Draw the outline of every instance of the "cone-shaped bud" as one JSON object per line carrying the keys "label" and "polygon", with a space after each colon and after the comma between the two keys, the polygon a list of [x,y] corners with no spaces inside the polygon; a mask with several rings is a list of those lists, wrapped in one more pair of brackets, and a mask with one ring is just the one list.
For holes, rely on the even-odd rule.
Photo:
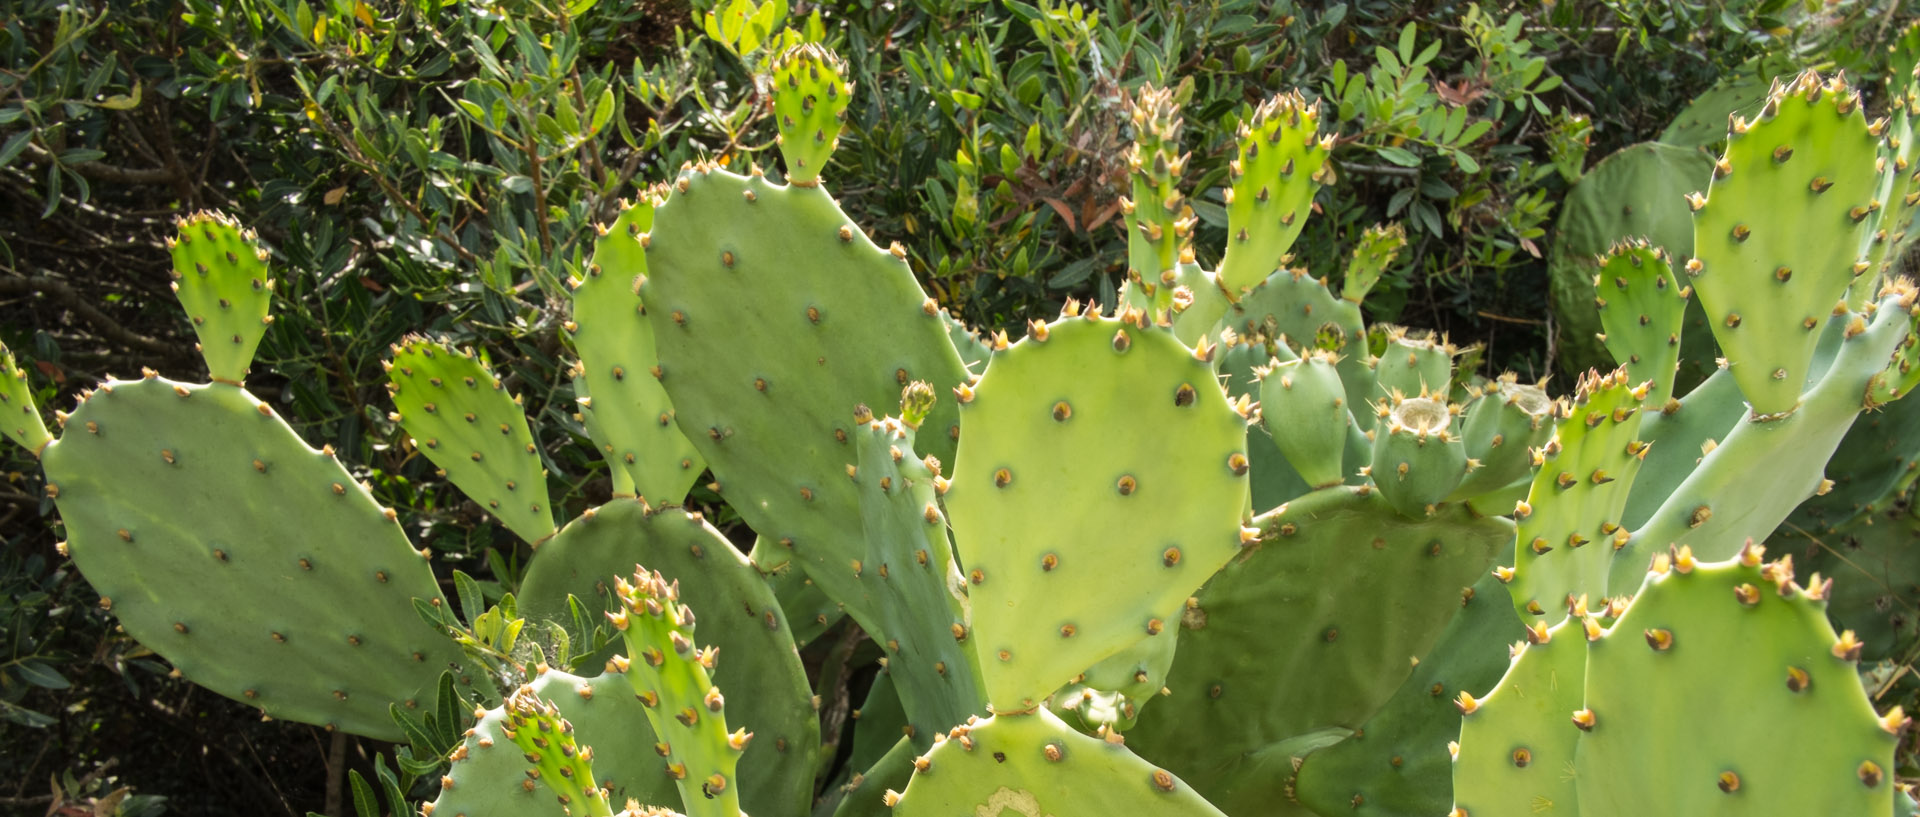
{"label": "cone-shaped bud", "polygon": [[1347,270],[1341,293],[1343,299],[1358,304],[1370,292],[1407,243],[1405,230],[1398,222],[1367,227],[1355,249]]}
{"label": "cone-shaped bud", "polygon": [[901,397],[900,410],[901,421],[910,429],[917,429],[930,413],[938,397],[930,384],[923,381],[915,381],[904,387]]}
{"label": "cone-shaped bud", "polygon": [[1312,351],[1304,358],[1284,362],[1277,359],[1260,371],[1261,421],[1291,466],[1315,489],[1341,484],[1348,475],[1342,457],[1354,422],[1332,352]]}
{"label": "cone-shaped bud", "polygon": [[853,88],[846,78],[847,66],[836,54],[818,44],[807,43],[791,47],[772,60],[767,79],[778,129],[777,141],[788,168],[788,178],[791,183],[803,186],[817,186],[821,171],[836,147]]}

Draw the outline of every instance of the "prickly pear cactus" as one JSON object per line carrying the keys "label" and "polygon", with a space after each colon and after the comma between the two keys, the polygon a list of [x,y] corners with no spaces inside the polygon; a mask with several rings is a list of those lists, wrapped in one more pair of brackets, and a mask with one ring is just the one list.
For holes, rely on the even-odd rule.
{"label": "prickly pear cactus", "polygon": [[[1020,342],[996,353],[978,387],[963,385],[955,390],[966,428],[946,500],[972,603],[972,641],[984,672],[988,699],[998,713],[1023,712],[1082,670],[1145,638],[1173,638],[1175,622],[1164,617],[1246,543],[1240,519],[1248,500],[1245,416],[1229,406],[1207,362],[1159,329],[1089,313],[1042,326]],[[1136,442],[1124,448],[1109,444],[1123,437]]]}
{"label": "prickly pear cactus", "polygon": [[556,531],[545,483],[546,472],[518,396],[509,396],[501,382],[468,351],[457,351],[444,344],[413,337],[395,347],[387,366],[390,393],[396,409],[391,416],[407,430],[414,446],[445,472],[448,479],[529,543],[539,543]]}

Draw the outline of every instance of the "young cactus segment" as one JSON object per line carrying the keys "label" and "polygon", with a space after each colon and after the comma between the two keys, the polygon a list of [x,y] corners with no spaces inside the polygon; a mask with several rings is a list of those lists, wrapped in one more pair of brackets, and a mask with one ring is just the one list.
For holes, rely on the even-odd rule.
{"label": "young cactus segment", "polygon": [[1377,489],[1400,514],[1419,518],[1433,514],[1437,504],[1444,500],[1477,463],[1469,460],[1461,440],[1453,431],[1453,420],[1460,407],[1432,397],[1400,398],[1396,393],[1391,408],[1381,403],[1376,424],[1370,475]]}
{"label": "young cactus segment", "polygon": [[1131,753],[1116,734],[1105,739],[1079,734],[1044,708],[1027,715],[1003,715],[959,725],[937,738],[932,750],[915,760],[916,771],[904,791],[887,796],[895,817],[927,817],[974,813],[1096,817],[1123,814],[1159,817],[1225,817],[1182,780]]}
{"label": "young cactus segment", "polygon": [[654,209],[665,193],[650,191],[637,202],[625,208],[615,221],[600,232],[586,276],[573,287],[571,339],[582,364],[576,382],[583,380],[592,394],[581,405],[605,439],[595,441],[616,479],[631,483],[626,489],[657,505],[679,504],[705,467],[705,462],[673,421],[673,406],[660,382],[649,373],[656,362],[654,330],[636,288],[647,272],[646,257],[638,237],[651,229]]}
{"label": "young cactus segment", "polygon": [[791,47],[773,60],[769,67],[773,109],[778,125],[777,143],[788,167],[788,180],[796,186],[813,187],[818,186],[820,173],[836,148],[853,87],[845,78],[847,66],[840,57],[818,44],[807,43]]}
{"label": "young cactus segment", "polygon": [[[715,647],[726,659],[714,673],[714,680],[729,692],[728,720],[758,735],[741,757],[739,788],[741,801],[748,814],[790,813],[807,803],[812,795],[814,748],[819,744],[818,715],[810,702],[811,690],[789,629],[792,624],[764,578],[702,515],[671,507],[649,509],[638,499],[618,499],[583,514],[545,543],[530,563],[516,596],[528,619],[566,621],[568,596],[578,597],[590,610],[616,611],[622,608],[609,578],[631,570],[637,560],[676,577],[683,603],[708,613],[701,618],[702,643]],[[649,741],[646,757],[655,757]]]}
{"label": "young cactus segment", "polygon": [[1553,402],[1541,386],[1519,384],[1515,374],[1508,372],[1481,387],[1479,395],[1464,408],[1461,436],[1467,455],[1481,464],[1461,481],[1449,499],[1461,500],[1495,492],[1529,476],[1532,450],[1545,444],[1553,432],[1552,416]]}
{"label": "young cactus segment", "polygon": [[1618,365],[1626,367],[1630,383],[1650,383],[1649,400],[1657,406],[1676,396],[1672,388],[1679,361],[1682,327],[1691,290],[1677,282],[1666,252],[1643,241],[1617,244],[1601,260],[1601,270],[1595,275],[1596,303],[1604,331],[1601,338]]}
{"label": "young cactus segment", "polygon": [[1376,398],[1395,394],[1412,395],[1432,394],[1443,400],[1450,394],[1453,372],[1453,358],[1459,350],[1443,337],[1436,337],[1428,333],[1414,334],[1403,328],[1394,327],[1389,330],[1386,347],[1375,363]]}
{"label": "young cactus segment", "polygon": [[[533,678],[514,694],[514,699],[539,706],[573,728],[568,734],[577,748],[571,757],[557,749],[554,733],[515,725],[511,704],[476,712],[477,720],[450,754],[450,764],[429,813],[443,817],[509,817],[578,814],[589,787],[596,787],[608,803],[632,801],[678,805],[681,798],[673,780],[659,771],[656,737],[646,721],[643,705],[625,675],[611,671],[591,678],[540,667]],[[534,764],[578,760],[590,750],[591,780],[582,778],[578,768],[572,778]],[[548,740],[548,747],[523,747],[518,742],[538,736]],[[570,802],[556,801],[564,793]]]}
{"label": "young cactus segment", "polygon": [[1180,152],[1181,117],[1172,89],[1163,89],[1143,85],[1137,98],[1130,98],[1136,140],[1126,158],[1131,169],[1132,195],[1122,206],[1128,229],[1128,271],[1124,304],[1151,314],[1170,309],[1177,280],[1176,264],[1192,261],[1191,232],[1195,219],[1178,187],[1187,157]]}
{"label": "young cactus segment", "polygon": [[588,817],[612,817],[608,794],[593,779],[593,749],[576,743],[573,724],[561,715],[555,703],[539,700],[530,685],[523,685],[509,697],[504,706],[507,718],[502,730],[519,750],[529,766],[526,772],[528,780],[543,783],[560,805],[564,814],[580,813]]}
{"label": "young cactus segment", "polygon": [[938,462],[914,456],[916,428],[935,401],[930,386],[918,381],[908,386],[901,403],[902,418],[871,419],[853,430],[858,458],[847,471],[857,487],[864,528],[865,555],[848,568],[865,583],[872,600],[876,638],[885,653],[888,670],[908,715],[909,733],[917,747],[929,746],[934,734],[986,709],[980,667],[970,637],[964,581],[955,562],[936,488]]}
{"label": "young cactus segment", "polygon": [[1351,738],[1308,755],[1298,773],[1294,789],[1297,800],[1320,814],[1353,814],[1357,817],[1387,817],[1446,814],[1451,802],[1453,765],[1448,743],[1459,737],[1462,716],[1456,704],[1460,691],[1475,694],[1493,687],[1509,663],[1508,646],[1524,633],[1503,584],[1490,574],[1461,593],[1462,609],[1450,620],[1431,649],[1381,709],[1358,727]]}
{"label": "young cactus segment", "polygon": [[1323,138],[1319,132],[1320,108],[1296,91],[1277,95],[1261,105],[1239,131],[1236,156],[1229,166],[1230,186],[1226,192],[1229,238],[1220,269],[1221,285],[1236,298],[1274,273],[1304,227],[1311,210],[1313,198],[1324,182],[1324,173],[1333,142],[1331,133]]}
{"label": "young cactus segment", "polygon": [[[1583,730],[1571,780],[1578,781],[1581,814],[1887,814],[1892,812],[1894,752],[1907,719],[1898,709],[1878,716],[1856,676],[1858,642],[1851,633],[1836,636],[1824,613],[1827,584],[1817,580],[1796,586],[1790,557],[1762,565],[1759,550],[1750,545],[1732,562],[1700,563],[1685,549],[1657,561],[1626,612],[1588,650]],[[1676,724],[1711,724],[1712,728],[1674,730]],[[1622,780],[1640,781],[1640,786],[1613,785]]]}
{"label": "young cactus segment", "polygon": [[[1102,728],[1123,733],[1136,723],[1140,709],[1160,695],[1176,655],[1178,640],[1147,639],[1089,668],[1074,682],[1056,691],[1046,706],[1087,734],[1098,734]],[[1182,610],[1166,611],[1165,619],[1177,618]]]}
{"label": "young cactus segment", "polygon": [[0,431],[37,457],[53,438],[42,420],[25,370],[18,366],[13,354],[4,344],[0,344]]}
{"label": "young cactus segment", "polygon": [[[865,584],[848,568],[865,554],[857,487],[844,473],[853,456],[853,405],[891,406],[907,383],[922,379],[943,395],[967,378],[938,307],[917,284],[904,259],[874,245],[821,188],[781,186],[702,164],[682,174],[670,199],[656,210],[654,230],[645,239],[650,273],[640,290],[655,332],[660,368],[656,373],[672,400],[676,421],[708,462],[722,493],[753,529],[790,554],[820,588],[863,621],[873,622]],[[918,453],[950,462],[958,427],[955,403],[942,400],[923,423]]]}
{"label": "young cactus segment", "polygon": [[1391,265],[1407,243],[1405,229],[1398,222],[1373,226],[1366,229],[1354,251],[1343,282],[1341,297],[1348,302],[1359,304],[1381,279],[1387,267]]}
{"label": "young cactus segment", "polygon": [[[1000,714],[1025,711],[1081,671],[1145,638],[1174,638],[1161,613],[1174,608],[1246,544],[1240,518],[1248,502],[1247,418],[1230,406],[1209,365],[1166,331],[1091,314],[1057,321],[996,355],[978,386],[957,389],[966,429],[946,499],[956,544],[970,585],[974,630],[968,635],[983,667],[989,701]],[[1119,448],[1110,442],[1123,436],[1139,443]]]}
{"label": "young cactus segment", "polygon": [[502,385],[470,352],[454,350],[443,343],[415,337],[394,346],[388,367],[389,390],[396,409],[393,417],[410,435],[413,445],[448,475],[448,480],[529,543],[538,544],[556,531],[546,488],[546,472],[517,396],[509,396]]}
{"label": "young cactus segment", "polygon": [[1558,622],[1575,598],[1606,598],[1608,573],[1616,550],[1625,545],[1629,534],[1621,522],[1627,498],[1649,445],[1636,438],[1647,385],[1629,385],[1625,368],[1603,375],[1590,371],[1580,379],[1573,400],[1558,404],[1554,437],[1534,455],[1535,472],[1528,498],[1515,512],[1517,527],[1516,565],[1501,575],[1511,578],[1512,599],[1529,625],[1538,621]]}
{"label": "young cactus segment", "polygon": [[1735,119],[1726,154],[1719,160],[1707,196],[1694,196],[1695,256],[1685,267],[1737,382],[1757,417],[1790,415],[1798,406],[1821,328],[1857,273],[1863,221],[1879,206],[1873,200],[1877,145],[1860,110],[1859,96],[1839,77],[1827,82],[1809,71],[1787,85],[1776,86],[1756,122]]}
{"label": "young cactus segment", "polygon": [[[1894,266],[1920,236],[1914,228],[1916,213],[1920,213],[1920,66],[1902,82],[1888,81],[1893,111],[1881,134],[1879,177],[1874,200],[1881,203],[1881,209],[1873,214],[1864,254],[1872,272],[1885,274],[1894,272]],[[1856,281],[1856,289],[1864,283]]]}
{"label": "young cactus segment", "polygon": [[615,591],[622,604],[621,611],[607,614],[624,638],[629,656],[615,660],[614,667],[624,671],[646,709],[646,716],[660,742],[656,749],[664,761],[666,775],[676,781],[689,817],[741,817],[735,768],[753,735],[744,729],[728,734],[722,693],[709,681],[718,653],[714,647],[698,648],[692,640],[693,620],[692,610],[679,602],[678,582],[668,583],[661,574],[637,567],[632,580],[616,579]]}
{"label": "young cactus segment", "polygon": [[235,219],[215,212],[199,212],[177,220],[177,236],[168,242],[173,264],[171,285],[193,325],[199,341],[198,347],[215,382],[241,384],[271,320],[269,313],[273,283],[267,264],[269,253],[258,245],[252,230],[242,230]]}
{"label": "young cactus segment", "polygon": [[110,381],[88,395],[66,420],[67,433],[43,450],[48,493],[55,498],[66,526],[70,556],[129,635],[167,659],[189,680],[278,718],[326,726],[383,740],[405,739],[387,711],[393,701],[409,708],[433,690],[441,671],[467,663],[457,646],[416,614],[415,600],[443,604],[431,570],[394,520],[330,453],[309,448],[264,402],[230,384],[191,386],[151,376],[135,382]]}
{"label": "young cactus segment", "polygon": [[1219,807],[1234,815],[1273,815],[1285,780],[1285,772],[1268,777],[1250,777],[1248,764],[1257,756],[1275,757],[1282,771],[1300,743],[1329,732],[1338,740],[1382,708],[1412,671],[1415,658],[1427,663],[1443,628],[1461,611],[1462,591],[1484,575],[1498,553],[1513,542],[1513,524],[1504,518],[1475,516],[1460,505],[1443,505],[1433,517],[1413,518],[1396,513],[1377,492],[1364,486],[1343,486],[1311,493],[1257,519],[1261,542],[1213,576],[1181,613],[1177,659],[1165,684],[1169,694],[1144,708],[1126,738],[1139,753],[1186,779]]}
{"label": "young cactus segment", "polygon": [[[1573,767],[1584,727],[1575,719],[1583,709],[1583,686],[1588,659],[1588,627],[1599,628],[1591,618],[1568,617],[1553,627],[1535,621],[1525,629],[1526,640],[1513,645],[1512,664],[1492,691],[1478,698],[1468,689],[1459,689],[1452,701],[1462,716],[1457,745],[1452,746],[1454,815],[1520,816],[1565,807],[1571,811],[1581,794],[1575,778],[1566,771]],[[1647,814],[1693,814],[1655,808]],[[1593,812],[1627,814],[1636,812]]]}
{"label": "young cactus segment", "polygon": [[1341,484],[1347,477],[1342,457],[1354,422],[1333,353],[1315,350],[1304,357],[1286,363],[1276,359],[1267,367],[1257,371],[1260,376],[1261,421],[1294,470],[1314,489]]}

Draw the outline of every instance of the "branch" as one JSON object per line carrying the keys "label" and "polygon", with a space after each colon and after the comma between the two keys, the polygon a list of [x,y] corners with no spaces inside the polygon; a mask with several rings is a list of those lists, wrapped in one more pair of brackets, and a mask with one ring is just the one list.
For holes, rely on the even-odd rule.
{"label": "branch", "polygon": [[108,339],[121,345],[168,357],[176,356],[181,350],[174,345],[127,329],[80,295],[67,282],[44,276],[32,276],[21,278],[0,278],[0,295],[39,294],[49,295],[78,314]]}
{"label": "branch", "polygon": [[[72,163],[62,163],[62,166],[90,179],[118,184],[149,185],[172,184],[180,179],[175,171],[165,168],[131,168],[107,164],[97,161],[85,161]],[[26,145],[24,156],[31,163],[42,166],[56,163],[56,157],[30,140]]]}

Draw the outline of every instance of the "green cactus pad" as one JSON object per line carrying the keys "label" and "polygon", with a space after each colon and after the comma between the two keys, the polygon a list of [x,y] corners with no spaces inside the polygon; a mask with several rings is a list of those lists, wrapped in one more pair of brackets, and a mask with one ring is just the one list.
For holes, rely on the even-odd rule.
{"label": "green cactus pad", "polygon": [[[1265,425],[1255,424],[1248,430],[1247,441],[1250,469],[1252,509],[1256,513],[1263,513],[1287,501],[1310,492],[1311,488],[1289,463]],[[1259,401],[1262,384],[1256,371],[1277,360],[1282,362],[1299,359],[1284,344],[1261,338],[1248,338],[1229,332],[1224,334],[1216,353],[1217,368],[1229,398],[1237,403],[1243,396],[1250,401]],[[1356,429],[1349,432],[1349,439],[1365,442]]]}
{"label": "green cactus pad", "polygon": [[[1850,420],[1864,408],[1869,385],[1885,365],[1889,355],[1910,333],[1920,304],[1912,287],[1891,288],[1879,301],[1871,322],[1855,315],[1829,325],[1813,363],[1821,377],[1802,397],[1800,410],[1780,419],[1742,417],[1677,485],[1662,494],[1664,499],[1614,558],[1608,588],[1613,595],[1631,592],[1651,557],[1675,545],[1688,544],[1703,561],[1729,559],[1743,540],[1768,536],[1800,502],[1819,491],[1824,465],[1843,439]],[[1750,479],[1754,473],[1766,473],[1766,479]],[[1737,492],[1726,490],[1733,483],[1742,486]]]}
{"label": "green cactus pad", "polygon": [[910,739],[903,736],[899,738],[885,754],[849,781],[839,803],[831,813],[835,817],[890,817],[893,808],[888,802],[888,793],[906,788],[914,771],[914,762],[919,752]]}
{"label": "green cactus pad", "polygon": [[1873,214],[1864,254],[1874,272],[1889,274],[1897,271],[1895,266],[1920,237],[1920,232],[1914,229],[1916,213],[1920,213],[1920,67],[1899,82],[1889,76],[1889,90],[1893,108],[1890,119],[1874,126],[1882,129],[1875,200],[1882,208]]}
{"label": "green cactus pad", "polygon": [[396,409],[394,418],[410,435],[413,445],[448,475],[447,479],[529,543],[538,544],[555,531],[543,464],[518,398],[508,395],[501,383],[469,352],[455,351],[443,343],[412,337],[394,348],[388,366],[389,390]]}
{"label": "green cactus pad", "polygon": [[541,547],[524,576],[517,598],[528,619],[565,620],[568,595],[578,597],[593,611],[615,611],[621,607],[613,592],[615,578],[642,563],[675,577],[685,603],[700,611],[701,642],[716,647],[722,657],[713,680],[729,692],[728,721],[757,735],[742,757],[740,795],[747,812],[777,814],[797,809],[810,799],[815,747],[819,741],[818,717],[810,703],[811,689],[789,633],[787,617],[770,588],[750,563],[700,515],[669,507],[650,511],[639,499],[614,500],[575,519]]}
{"label": "green cactus pad", "polygon": [[1651,382],[1648,400],[1656,406],[1675,396],[1672,388],[1681,350],[1681,333],[1690,291],[1675,279],[1667,253],[1641,240],[1617,245],[1607,252],[1595,277],[1596,301],[1604,333],[1602,339],[1617,364],[1627,368],[1629,383]]}
{"label": "green cactus pad", "polygon": [[673,407],[660,382],[649,373],[656,361],[654,331],[636,290],[646,271],[646,257],[637,237],[651,228],[657,192],[628,207],[599,235],[587,274],[573,289],[571,338],[594,403],[585,404],[606,441],[598,443],[611,470],[632,483],[632,490],[655,506],[682,503],[690,486],[705,469],[705,462],[673,421]]}
{"label": "green cactus pad", "polygon": [[539,699],[530,685],[522,685],[504,704],[506,719],[500,729],[523,754],[529,780],[538,780],[556,800],[563,814],[571,815],[577,811],[589,817],[612,817],[608,791],[602,790],[594,779],[592,750],[577,743],[572,723],[561,715],[557,705]]}
{"label": "green cactus pad", "polygon": [[1367,227],[1355,248],[1343,281],[1341,297],[1345,300],[1357,304],[1371,291],[1407,243],[1405,229],[1398,222]]}
{"label": "green cactus pad", "polygon": [[1513,542],[1513,525],[1505,519],[1478,517],[1458,505],[1443,506],[1432,518],[1418,519],[1398,515],[1370,486],[1328,488],[1295,500],[1256,520],[1263,533],[1259,543],[1214,576],[1182,613],[1178,655],[1166,684],[1170,694],[1145,708],[1127,740],[1144,756],[1181,775],[1224,811],[1249,817],[1272,814],[1286,779],[1268,768],[1287,770],[1290,755],[1313,748],[1313,736],[1330,732],[1336,741],[1364,724],[1399,688],[1417,660],[1425,662],[1444,627],[1461,609],[1462,591],[1484,576],[1501,548]]}
{"label": "green cactus pad", "polygon": [[432,691],[442,671],[465,662],[456,644],[419,619],[413,600],[443,603],[431,571],[392,517],[328,452],[311,450],[265,403],[233,385],[186,385],[151,376],[141,381],[108,383],[89,395],[66,421],[68,433],[43,451],[49,493],[55,497],[67,528],[71,557],[129,633],[200,685],[278,717],[386,740],[403,739],[387,708],[396,701],[409,708]]}
{"label": "green cactus pad", "polygon": [[1553,430],[1551,415],[1553,403],[1541,386],[1519,384],[1516,375],[1508,373],[1478,388],[1479,395],[1465,406],[1460,434],[1468,456],[1479,462],[1479,466],[1467,474],[1451,495],[1455,500],[1476,497],[1499,491],[1528,476],[1531,470],[1531,450],[1548,442]]}
{"label": "green cactus pad", "polygon": [[929,746],[934,734],[985,710],[981,671],[969,636],[965,592],[936,494],[935,472],[914,454],[915,432],[904,420],[884,417],[853,429],[858,457],[850,474],[857,487],[864,526],[865,555],[849,568],[867,585],[880,635],[875,638],[885,652],[890,673],[908,716],[916,746]]}
{"label": "green cactus pad", "polygon": [[1586,597],[1597,602],[1607,596],[1607,577],[1615,551],[1625,544],[1629,532],[1621,526],[1624,507],[1648,447],[1636,437],[1646,388],[1627,383],[1627,370],[1623,368],[1605,375],[1591,372],[1581,378],[1574,398],[1558,406],[1554,438],[1536,454],[1534,479],[1525,504],[1517,510],[1516,566],[1501,575],[1511,578],[1512,599],[1526,621],[1556,622],[1566,613],[1568,600]]}
{"label": "green cactus pad", "polygon": [[1399,327],[1389,328],[1386,346],[1375,364],[1375,379],[1378,385],[1373,395],[1373,403],[1396,394],[1411,398],[1431,394],[1442,400],[1449,396],[1453,373],[1453,357],[1458,350],[1442,337],[1437,339],[1425,333],[1413,334]]}
{"label": "green cactus pad", "polygon": [[[1624,240],[1646,239],[1680,265],[1693,254],[1693,233],[1684,197],[1705,187],[1713,172],[1713,156],[1695,148],[1651,142],[1628,146],[1598,162],[1568,193],[1555,226],[1556,237],[1548,249],[1549,281],[1558,328],[1557,348],[1571,371],[1607,366],[1614,359],[1598,336],[1604,330],[1594,305],[1594,276],[1600,272],[1602,254]],[[1684,369],[1679,378],[1684,387],[1708,376],[1717,351],[1696,298],[1690,301],[1681,355]],[[1714,125],[1724,137],[1726,118],[1722,112]]]}
{"label": "green cactus pad", "polygon": [[199,348],[214,381],[236,384],[243,382],[259,344],[272,320],[269,313],[274,282],[267,266],[268,253],[257,245],[252,230],[242,230],[234,219],[214,212],[199,212],[177,220],[177,236],[168,242],[173,261],[172,286],[199,337]]}
{"label": "green cactus pad", "polygon": [[[1528,640],[1515,645],[1512,663],[1497,685],[1481,699],[1461,689],[1452,701],[1463,716],[1457,746],[1453,748],[1453,815],[1481,815],[1496,817],[1549,813],[1578,813],[1579,789],[1571,773],[1582,731],[1573,718],[1583,705],[1583,682],[1588,658],[1586,620],[1569,617],[1550,628],[1538,621],[1524,631]],[[1686,731],[1668,738],[1684,738]]]}
{"label": "green cactus pad", "polygon": [[1669,399],[1663,406],[1649,406],[1643,413],[1639,435],[1650,447],[1628,502],[1624,523],[1629,530],[1638,529],[1682,481],[1690,475],[1703,456],[1737,424],[1748,416],[1744,399],[1728,370],[1721,368],[1678,400]]}
{"label": "green cactus pad", "polygon": [[[848,769],[856,771],[867,768],[880,761],[904,738],[913,743],[909,734],[912,730],[890,667],[882,667],[875,673],[873,681],[859,707],[850,712],[853,748],[846,760]],[[925,743],[931,746],[932,734],[926,734]]]}
{"label": "green cactus pad", "polygon": [[[1591,730],[1581,732],[1574,772],[1582,814],[1758,815],[1763,814],[1890,814],[1893,806],[1893,754],[1904,715],[1877,716],[1855,674],[1858,642],[1848,633],[1837,638],[1824,613],[1825,583],[1796,587],[1790,559],[1762,565],[1757,551],[1749,550],[1732,562],[1700,565],[1683,552],[1653,570],[1627,610],[1589,650],[1584,708],[1592,715]],[[1638,781],[1637,786],[1608,785],[1606,781]]]}
{"label": "green cactus pad", "polygon": [[1398,399],[1397,393],[1390,409],[1383,403],[1375,424],[1374,443],[1369,473],[1377,490],[1401,514],[1421,518],[1434,513],[1438,504],[1453,491],[1474,464],[1469,462],[1464,445],[1453,430],[1453,419],[1459,408],[1440,399],[1421,397]]}
{"label": "green cactus pad", "polygon": [[[550,669],[538,672],[531,682],[521,688],[525,697],[553,705],[559,717],[573,724],[575,745],[590,749],[594,781],[607,792],[609,803],[632,801],[679,806],[680,796],[671,777],[661,772],[654,734],[625,675],[611,671],[589,679]],[[533,766],[508,732],[513,731],[507,706],[477,712],[478,720],[455,749],[430,813],[446,817],[517,817],[521,815],[564,815],[550,773],[543,770],[538,779],[526,773]]]}
{"label": "green cactus pad", "polygon": [[[821,590],[806,574],[804,570],[789,564],[762,574],[779,601],[786,621],[796,646],[803,647],[811,643],[846,616],[844,610]],[[762,540],[756,543],[756,552],[766,545]]]}
{"label": "green cactus pad", "polygon": [[1177,284],[1176,264],[1192,261],[1191,231],[1195,219],[1179,190],[1179,182],[1187,159],[1181,152],[1180,132],[1183,122],[1172,89],[1142,86],[1137,97],[1129,97],[1136,140],[1127,153],[1133,195],[1121,205],[1128,230],[1128,271],[1124,304],[1151,313],[1170,308],[1172,291]]}
{"label": "green cactus pad", "polygon": [[661,574],[637,567],[631,580],[617,579],[615,589],[624,609],[609,616],[626,641],[628,656],[613,659],[611,667],[626,674],[660,743],[656,748],[667,776],[675,780],[689,817],[737,817],[741,813],[736,764],[754,736],[743,727],[729,734],[722,692],[709,680],[717,660],[717,648],[699,646],[692,640],[694,616],[690,608],[680,603],[678,582],[669,583]]}
{"label": "green cactus pad", "polygon": [[838,56],[818,44],[807,43],[792,47],[775,58],[769,66],[773,110],[778,126],[777,143],[787,163],[789,181],[798,186],[817,186],[821,171],[836,148],[854,86],[845,79],[848,67]]}
{"label": "green cactus pad", "polygon": [[1453,761],[1446,745],[1460,734],[1461,715],[1456,703],[1460,691],[1476,692],[1493,688],[1509,661],[1507,646],[1524,634],[1504,585],[1489,573],[1462,595],[1462,610],[1449,622],[1430,651],[1380,711],[1367,720],[1349,739],[1306,756],[1294,786],[1297,799],[1320,814],[1351,814],[1361,817],[1444,814],[1451,803]]}
{"label": "green cactus pad", "polygon": [[1117,735],[1110,740],[1082,735],[1043,708],[1026,715],[1002,715],[951,729],[929,753],[915,760],[916,770],[905,791],[890,796],[896,817],[963,814],[1095,817],[1124,814],[1146,817],[1183,817],[1222,814],[1180,779],[1129,752]]}
{"label": "green cactus pad", "polygon": [[0,432],[37,456],[53,438],[44,424],[33,396],[31,384],[24,369],[19,367],[11,351],[0,343]]}
{"label": "green cactus pad", "polygon": [[1863,220],[1872,212],[1876,143],[1859,108],[1858,95],[1839,78],[1827,83],[1810,71],[1774,90],[1756,122],[1735,121],[1727,151],[1719,161],[1707,195],[1690,198],[1695,228],[1694,257],[1685,267],[1735,378],[1756,416],[1782,416],[1797,408],[1821,328],[1856,274]]}
{"label": "green cactus pad", "polygon": [[1239,131],[1236,154],[1229,167],[1230,186],[1226,194],[1229,240],[1220,267],[1221,285],[1236,296],[1254,287],[1274,273],[1306,224],[1314,196],[1323,183],[1323,171],[1332,148],[1332,138],[1319,135],[1319,103],[1310,103],[1298,92],[1278,94],[1259,107]]}
{"label": "green cactus pad", "polygon": [[[942,395],[966,378],[936,304],[918,287],[904,261],[871,243],[821,188],[780,186],[701,165],[682,174],[670,199],[656,210],[654,230],[645,238],[650,274],[640,290],[656,333],[663,383],[675,406],[677,422],[708,462],[722,493],[755,531],[789,552],[818,585],[874,633],[879,633],[865,587],[849,566],[865,556],[857,487],[844,473],[855,454],[851,435],[855,405],[893,406],[905,384],[923,379]],[[950,462],[959,424],[952,402],[942,400],[923,425],[919,453]]]}
{"label": "green cactus pad", "polygon": [[1261,372],[1261,422],[1290,465],[1314,489],[1341,484],[1347,475],[1342,458],[1354,421],[1333,353],[1316,351],[1306,357],[1287,362],[1276,361]]}
{"label": "green cactus pad", "polygon": [[[1165,331],[1090,315],[1060,320],[996,355],[977,389],[960,389],[965,432],[947,500],[957,546],[971,587],[974,647],[985,672],[988,696],[997,712],[1023,711],[1084,669],[1146,637],[1170,637],[1173,624],[1158,617],[1200,586],[1214,570],[1241,551],[1240,516],[1248,501],[1245,417],[1230,407],[1209,366]],[[1136,443],[1116,448],[1110,442],[1125,435]]]}

